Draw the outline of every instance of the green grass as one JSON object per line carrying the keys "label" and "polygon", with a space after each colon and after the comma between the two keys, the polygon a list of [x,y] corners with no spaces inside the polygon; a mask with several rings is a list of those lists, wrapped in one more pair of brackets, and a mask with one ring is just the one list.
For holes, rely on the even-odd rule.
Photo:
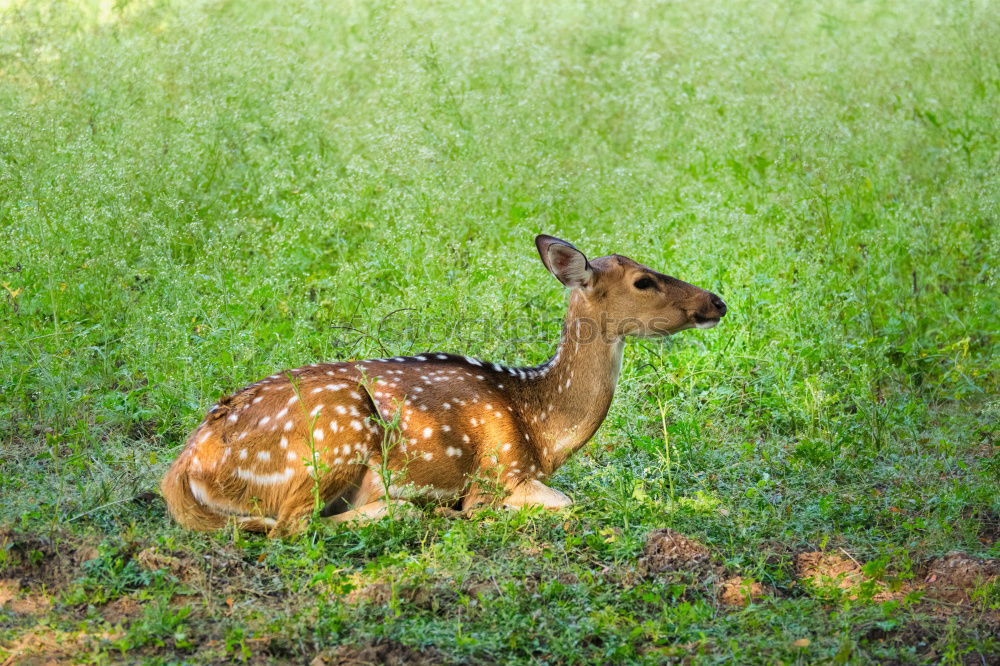
{"label": "green grass", "polygon": [[[828,660],[979,663],[1000,659],[995,631],[996,585],[977,590],[977,612],[946,615],[925,604],[852,600],[793,585],[791,553],[841,547],[859,560],[888,563],[889,576],[915,575],[920,562],[952,550],[996,558],[1000,501],[997,230],[1000,214],[1000,6],[987,0],[963,2],[457,2],[30,2],[0,4],[0,494],[0,567],[95,545],[97,558],[67,564],[44,590],[55,606],[35,616],[0,608],[0,645],[44,628],[102,636],[75,653],[78,660],[311,660],[316,653],[374,641],[445,660],[567,663],[678,659],[764,663]],[[161,500],[146,498],[190,431],[217,397],[281,369],[327,360],[444,349],[512,363],[537,363],[553,352],[566,297],[538,260],[531,240],[537,232],[565,237],[592,256],[616,252],[721,294],[732,312],[717,329],[628,344],[618,395],[599,435],[551,480],[578,502],[569,513],[486,513],[468,521],[427,516],[355,529],[321,527],[293,540],[185,533],[167,520]],[[736,612],[721,609],[705,583],[632,575],[647,532],[666,525],[704,542],[731,571],[775,586],[780,593]],[[137,553],[154,546],[181,563],[158,569],[140,566]],[[102,609],[125,598],[140,604],[125,622],[110,621]],[[380,581],[384,596],[357,604],[348,592]],[[669,468],[658,403],[665,405]]]}

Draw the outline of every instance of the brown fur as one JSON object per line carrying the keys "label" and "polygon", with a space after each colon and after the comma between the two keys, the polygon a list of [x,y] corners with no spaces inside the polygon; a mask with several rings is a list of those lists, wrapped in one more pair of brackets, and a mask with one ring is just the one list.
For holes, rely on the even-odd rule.
{"label": "brown fur", "polygon": [[[277,533],[299,530],[314,507],[316,489],[326,512],[349,518],[380,516],[385,507],[380,498],[461,502],[463,509],[489,498],[489,487],[498,486],[511,504],[536,503],[555,508],[569,502],[567,497],[540,484],[592,436],[606,415],[614,391],[625,335],[662,335],[722,318],[726,307],[717,296],[616,255],[589,261],[568,243],[542,235],[536,240],[545,265],[572,290],[560,347],[554,359],[534,368],[509,368],[460,356],[429,352],[415,357],[318,364],[271,376],[221,400],[198,427],[160,484],[171,514],[182,526],[202,530],[217,529],[233,521],[242,528]],[[656,287],[638,290],[635,281],[649,275]],[[387,432],[382,423],[399,423]]]}

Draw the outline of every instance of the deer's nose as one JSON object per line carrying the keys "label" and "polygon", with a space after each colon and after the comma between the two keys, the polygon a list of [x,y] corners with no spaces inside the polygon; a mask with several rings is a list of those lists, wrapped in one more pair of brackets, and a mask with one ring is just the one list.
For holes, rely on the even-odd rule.
{"label": "deer's nose", "polygon": [[727,309],[726,305],[718,295],[712,294],[710,298],[711,303],[718,311],[720,317],[725,316]]}

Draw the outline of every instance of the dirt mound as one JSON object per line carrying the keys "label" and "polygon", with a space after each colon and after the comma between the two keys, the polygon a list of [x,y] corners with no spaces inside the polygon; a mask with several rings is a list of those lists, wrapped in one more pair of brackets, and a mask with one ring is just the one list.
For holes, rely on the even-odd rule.
{"label": "dirt mound", "polygon": [[712,563],[711,552],[704,545],[668,528],[653,530],[648,536],[642,556],[637,562],[637,570],[640,575],[647,576],[653,574],[678,571],[691,573],[700,578],[719,575],[722,568]]}
{"label": "dirt mound", "polygon": [[960,552],[952,552],[930,562],[923,583],[926,598],[960,604],[969,604],[971,592],[986,583],[996,580],[1000,573],[1000,560],[981,559],[972,557]]}
{"label": "dirt mound", "polygon": [[0,531],[0,550],[7,550],[8,560],[0,570],[0,576],[6,579],[18,579],[22,587],[31,589],[42,588],[51,591],[63,588],[77,575],[84,562],[97,558],[99,551],[88,541],[66,535],[57,538],[33,534],[24,534],[9,530]]}
{"label": "dirt mound", "polygon": [[317,656],[310,662],[310,666],[400,666],[404,665],[429,666],[445,663],[444,655],[434,647],[420,648],[411,647],[395,641],[388,640],[359,645],[342,645],[333,650],[324,652]]}
{"label": "dirt mound", "polygon": [[759,582],[743,578],[738,575],[724,580],[719,587],[718,599],[721,604],[732,607],[745,607],[749,603],[763,598],[768,594],[768,590]]}
{"label": "dirt mound", "polygon": [[[1000,560],[975,558],[960,552],[952,552],[942,557],[931,560],[923,569],[926,573],[921,580],[903,582],[890,586],[880,581],[875,581],[874,601],[899,600],[916,591],[923,591],[925,600],[945,602],[958,606],[969,607],[972,603],[971,596],[974,590],[1000,577]],[[795,569],[798,580],[814,587],[835,586],[845,591],[849,598],[857,598],[862,583],[869,580],[863,572],[861,563],[847,555],[834,552],[805,552],[798,555],[795,560]]]}
{"label": "dirt mound", "polygon": [[830,585],[835,585],[841,589],[851,589],[860,584],[864,579],[861,569],[861,565],[854,559],[836,552],[823,552],[818,551],[799,553],[795,559],[795,571],[797,578],[801,581],[806,581],[815,586]]}

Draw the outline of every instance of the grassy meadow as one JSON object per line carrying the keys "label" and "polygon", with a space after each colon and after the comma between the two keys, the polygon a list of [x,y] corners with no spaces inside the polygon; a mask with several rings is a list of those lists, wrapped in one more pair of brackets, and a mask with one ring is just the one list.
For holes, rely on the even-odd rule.
{"label": "grassy meadow", "polygon": [[[94,662],[411,663],[1000,663],[1000,519],[998,223],[1000,219],[1000,4],[988,0],[605,2],[172,1],[69,2],[7,0],[0,13],[0,663]],[[316,362],[442,350],[515,364],[537,364],[554,353],[566,292],[542,267],[532,241],[537,232],[565,238],[593,257],[616,252],[722,295],[731,312],[716,329],[628,343],[617,397],[599,434],[550,481],[577,501],[563,512],[485,510],[468,520],[435,513],[358,527],[322,525],[284,541],[233,532],[192,534],[169,522],[156,484],[192,429],[219,397],[279,370]],[[705,546],[711,564],[653,566],[647,538],[665,527]],[[938,590],[944,558],[958,551],[977,567],[961,589]]]}

